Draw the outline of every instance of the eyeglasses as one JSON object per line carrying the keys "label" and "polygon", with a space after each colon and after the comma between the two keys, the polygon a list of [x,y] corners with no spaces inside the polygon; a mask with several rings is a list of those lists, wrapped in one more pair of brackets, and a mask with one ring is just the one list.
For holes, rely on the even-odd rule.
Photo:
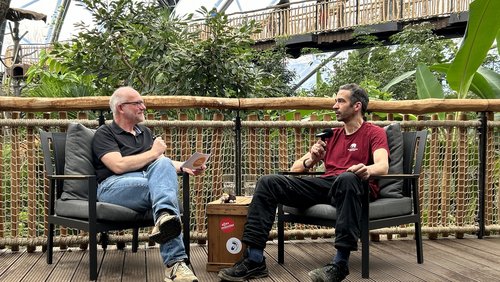
{"label": "eyeglasses", "polygon": [[120,104],[122,105],[130,105],[139,106],[144,105],[144,101],[137,101],[133,102],[124,102]]}

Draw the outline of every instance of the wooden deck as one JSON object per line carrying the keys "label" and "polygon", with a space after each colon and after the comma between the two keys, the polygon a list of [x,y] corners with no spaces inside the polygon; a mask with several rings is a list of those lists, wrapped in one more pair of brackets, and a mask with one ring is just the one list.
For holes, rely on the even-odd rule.
{"label": "wooden deck", "polygon": [[[465,239],[443,238],[435,240],[424,240],[424,264],[418,265],[416,261],[414,241],[409,239],[387,240],[371,244],[370,255],[370,280],[362,279],[360,272],[361,265],[360,252],[354,252],[351,256],[350,269],[351,273],[346,281],[498,281],[500,276],[500,236],[492,236],[481,239],[469,236]],[[54,264],[47,266],[45,254],[40,251],[29,253],[24,250],[14,253],[7,249],[0,250],[0,281],[88,281],[88,251],[82,251],[75,247],[64,251],[54,250]],[[307,272],[311,269],[319,267],[328,262],[334,252],[332,239],[289,241],[286,246],[285,265],[277,264],[277,245],[271,241],[266,249],[267,262],[270,273],[269,278],[252,280],[258,282],[283,281],[308,281]],[[99,255],[102,259],[98,281],[163,281],[163,266],[160,259],[158,247],[147,247],[143,243],[137,253],[132,253],[129,246],[124,250],[117,250],[112,247],[105,253],[100,250]],[[218,281],[216,273],[205,271],[207,259],[207,245],[192,244],[192,265],[200,281]]]}

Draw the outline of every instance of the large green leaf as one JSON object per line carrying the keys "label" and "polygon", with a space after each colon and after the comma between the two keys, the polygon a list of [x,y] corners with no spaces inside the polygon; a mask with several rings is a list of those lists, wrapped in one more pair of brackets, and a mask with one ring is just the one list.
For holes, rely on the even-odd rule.
{"label": "large green leaf", "polygon": [[[500,99],[500,74],[493,71],[489,69],[483,67],[479,67],[477,71],[474,75],[471,82],[469,90],[476,94],[479,97],[485,99]],[[431,70],[436,71],[442,73],[447,73],[451,64],[447,63],[441,64],[436,64],[428,68]]]}
{"label": "large green leaf", "polygon": [[499,55],[500,53],[500,30],[499,30],[496,37],[496,41]]}
{"label": "large green leaf", "polygon": [[435,64],[429,67],[430,70],[433,71],[439,72],[445,74],[447,73],[451,64],[452,63],[438,63],[440,64]]}
{"label": "large green leaf", "polygon": [[471,85],[469,89],[481,98],[486,99],[500,99],[500,74],[493,71],[484,67],[480,67],[474,76]]}
{"label": "large green leaf", "polygon": [[416,74],[417,94],[420,99],[435,98],[439,98],[444,99],[444,94],[442,86],[436,78],[425,64],[418,64]]}
{"label": "large green leaf", "polygon": [[500,1],[496,0],[475,0],[470,4],[469,17],[466,33],[461,46],[451,66],[447,75],[447,80],[451,88],[458,92],[458,98],[464,98],[467,93],[474,74],[484,60],[495,39],[500,28],[500,22],[498,19],[498,11],[500,11]]}
{"label": "large green leaf", "polygon": [[410,77],[415,74],[416,71],[414,70],[403,73],[402,75],[401,75],[393,79],[385,86],[381,89],[382,91],[387,92],[388,92],[389,88],[393,86]]}

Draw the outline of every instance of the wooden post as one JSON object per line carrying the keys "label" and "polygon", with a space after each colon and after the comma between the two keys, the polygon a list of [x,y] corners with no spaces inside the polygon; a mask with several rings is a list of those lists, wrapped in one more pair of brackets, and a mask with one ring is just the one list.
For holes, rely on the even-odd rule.
{"label": "wooden post", "polygon": [[[279,150],[279,170],[284,171],[288,169],[289,169],[288,154],[288,142],[287,129],[285,128],[280,128],[279,131],[279,146],[278,144]],[[279,119],[280,121],[284,121],[286,120],[285,116],[280,116]]]}
{"label": "wooden post", "polygon": [[[439,166],[437,161],[442,158],[440,157],[439,142],[439,129],[434,126],[431,130],[430,150],[429,161],[430,177],[428,190],[429,192],[428,200],[429,198],[428,215],[428,227],[436,227],[438,219],[438,193],[439,189],[438,182],[438,177],[439,173],[438,170]],[[434,232],[432,233],[428,233],[428,239],[437,239],[438,234]],[[434,113],[431,117],[432,121],[438,120],[438,115]]]}
{"label": "wooden post", "polygon": [[[46,176],[45,178],[44,176],[43,192],[44,190],[44,206],[44,234],[47,238],[48,234],[48,217],[49,211],[48,207],[49,199],[49,181]],[[45,120],[49,120],[50,118],[50,113],[43,113],[43,119]],[[45,243],[42,247],[42,251],[46,251],[47,250],[47,246]],[[50,129],[47,127],[43,127],[43,130],[47,131]]]}
{"label": "wooden post", "polygon": [[[212,171],[213,179],[213,194],[212,194],[215,198],[219,198],[222,195],[223,191],[222,177],[223,171],[223,152],[222,147],[224,144],[223,140],[224,132],[224,128],[220,127],[215,127],[213,130],[213,134],[211,147],[210,151],[211,155],[210,167]],[[213,115],[213,121],[215,122],[224,120],[223,114],[218,113]]]}
{"label": "wooden post", "polygon": [[[466,187],[467,171],[467,161],[468,157],[467,148],[467,129],[462,127],[458,127],[458,151],[456,155],[458,159],[458,172],[456,190],[456,225],[459,227],[464,225],[464,221],[465,211],[467,203],[465,201],[466,192],[465,191]],[[461,239],[465,236],[463,232],[456,232],[455,235],[457,239]],[[462,112],[459,116],[459,120],[463,121],[467,120],[466,115]]]}
{"label": "wooden post", "polygon": [[[300,128],[294,128],[294,141],[295,155],[295,159],[298,159],[304,155],[304,151],[302,133],[302,129]],[[300,121],[301,119],[301,114],[297,112],[294,115],[294,120],[296,121]]]}
{"label": "wooden post", "polygon": [[[257,139],[256,128],[254,127],[248,127],[247,130],[247,157],[246,155],[247,163],[247,174],[254,175],[258,174],[257,173],[256,165],[257,163]],[[252,115],[248,115],[247,120],[250,121],[257,121],[259,117],[255,114],[250,114]]]}
{"label": "wooden post", "polygon": [[[36,217],[37,213],[36,204],[36,183],[35,160],[35,145],[34,130],[33,126],[27,126],[27,151],[28,175],[28,181],[27,185],[28,195],[28,233],[31,238],[36,237]],[[34,252],[36,248],[36,245],[28,245],[26,250],[30,253]],[[34,113],[28,113],[27,118],[30,119],[34,119]]]}
{"label": "wooden post", "polygon": [[[441,215],[441,226],[447,226],[447,221],[449,209],[450,197],[450,192],[452,169],[453,143],[453,127],[447,126],[442,129],[445,133],[445,138],[444,142],[445,144],[445,148],[444,157],[442,165],[443,175],[441,183],[441,209],[440,207]],[[445,120],[454,120],[453,114],[448,114]],[[448,237],[448,232],[442,234],[443,237]]]}
{"label": "wooden post", "polygon": [[[490,164],[487,166],[485,178],[486,178],[485,189],[485,225],[487,226],[493,224],[494,220],[494,201],[496,193],[493,188],[494,187],[495,175],[500,175],[500,170],[499,172],[500,164],[499,166],[500,161],[494,150],[495,146],[495,137],[493,128],[488,130],[487,137],[486,164]],[[492,111],[487,114],[487,121],[494,121],[494,115]],[[489,231],[485,231],[485,235],[488,236],[489,235]],[[500,215],[500,209],[498,209],[499,213]]]}
{"label": "wooden post", "polygon": [[[166,145],[165,153],[164,153],[166,157],[172,158],[174,157],[174,153],[172,137],[171,128],[166,126],[165,125],[162,129],[163,132],[162,132],[161,136],[164,141]],[[168,116],[165,114],[163,115],[162,115],[160,119],[164,121],[168,120]]]}
{"label": "wooden post", "polygon": [[[188,131],[186,128],[180,127],[178,131],[179,137],[179,143],[181,147],[180,150],[181,150],[180,159],[184,160],[188,159],[191,154],[190,148],[191,148],[188,138]],[[187,114],[179,114],[178,119],[181,121],[186,121],[189,119],[188,118]]]}
{"label": "wooden post", "polygon": [[[12,125],[11,132],[12,136],[11,137],[11,169],[10,167],[11,175],[11,236],[15,238],[19,236],[19,232],[18,228],[20,221],[19,215],[20,213],[20,194],[21,190],[20,185],[20,167],[21,163],[19,142],[20,140],[18,127]],[[12,112],[12,119],[20,119],[20,112]],[[12,251],[19,251],[19,244],[14,244],[10,246]]]}
{"label": "wooden post", "polygon": [[[4,165],[0,166],[0,220],[0,232],[0,238],[5,238],[5,234],[4,233],[5,227],[4,220],[6,219],[5,215],[5,211],[4,202],[5,201],[4,196],[3,197],[5,191],[3,190],[4,184],[4,170],[3,166]],[[4,156],[3,146],[3,142],[0,142],[0,159],[3,160]],[[3,127],[0,126],[0,136],[4,136]],[[0,244],[0,249],[4,249],[5,245]]]}
{"label": "wooden post", "polygon": [[[65,249],[67,249],[68,246],[64,243],[65,240],[61,239],[67,236],[67,229],[68,228],[59,226],[60,232],[59,248],[62,250]],[[68,118],[67,113],[68,112],[60,111],[62,112],[58,112],[59,118],[59,119],[63,120]],[[65,125],[62,125],[58,127],[61,132],[66,132],[67,130],[67,126]]]}
{"label": "wooden post", "polygon": [[[204,201],[203,184],[202,179],[203,181],[203,176],[193,177],[194,186],[193,184],[195,206],[196,220],[196,232],[205,232],[205,210]],[[195,129],[195,151],[199,152],[203,152],[203,129],[198,126]],[[195,120],[198,121],[203,120],[202,114],[195,114]],[[188,144],[193,141],[188,140]],[[195,152],[190,152],[191,154]]]}
{"label": "wooden post", "polygon": [[[266,158],[264,161],[264,167],[263,174],[266,175],[271,173],[271,151],[270,147],[271,141],[270,134],[270,130],[269,128],[265,128],[263,129],[264,133],[264,151],[263,153]],[[264,121],[270,121],[270,117],[269,115],[265,115],[264,117]]]}
{"label": "wooden post", "polygon": [[[317,133],[315,129],[313,128],[312,127],[309,131],[308,137],[306,141],[308,141],[307,146],[305,149],[308,150],[317,142],[316,133]],[[318,120],[318,116],[314,114],[313,113],[310,117],[310,121],[316,121]]]}
{"label": "wooden post", "polygon": [[[424,197],[424,189],[420,189],[419,191],[419,195],[420,211],[424,210],[423,209]],[[424,184],[424,177],[420,177],[418,181],[418,187],[425,187]],[[425,118],[423,115],[418,115],[417,118],[417,120],[421,121],[426,119]],[[416,130],[420,130],[422,128],[417,127]],[[421,175],[426,175],[422,173]]]}

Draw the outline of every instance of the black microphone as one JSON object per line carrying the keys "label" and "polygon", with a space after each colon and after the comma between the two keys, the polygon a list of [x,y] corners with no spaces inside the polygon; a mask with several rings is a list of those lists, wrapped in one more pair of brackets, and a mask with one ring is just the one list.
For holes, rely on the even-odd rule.
{"label": "black microphone", "polygon": [[328,129],[324,129],[321,133],[316,134],[316,138],[317,137],[321,138],[322,141],[325,141],[326,138],[329,138],[333,136],[333,129],[331,128],[326,128]]}

